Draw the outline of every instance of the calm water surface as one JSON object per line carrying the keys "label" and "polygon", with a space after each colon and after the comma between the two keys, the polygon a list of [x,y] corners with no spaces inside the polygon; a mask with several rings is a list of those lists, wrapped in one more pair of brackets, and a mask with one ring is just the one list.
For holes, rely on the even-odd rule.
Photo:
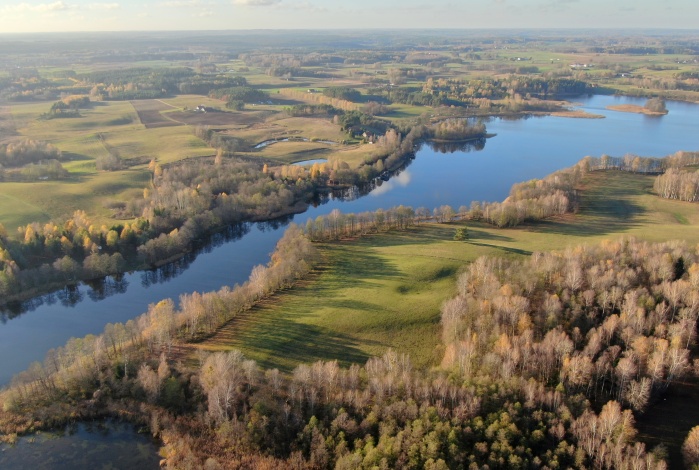
{"label": "calm water surface", "polygon": [[72,425],[60,431],[37,434],[20,438],[14,446],[0,444],[0,467],[4,470],[72,470],[76,469],[109,470],[158,469],[160,458],[157,453],[158,449],[156,442],[147,435],[138,434],[131,424],[112,421],[84,423]]}
{"label": "calm water surface", "polygon": [[[495,201],[504,199],[513,183],[539,177],[572,165],[586,155],[599,156],[604,153],[618,157],[630,152],[644,156],[663,156],[679,150],[699,150],[699,105],[673,102],[668,103],[669,114],[660,118],[605,110],[607,105],[628,103],[643,105],[646,100],[605,96],[578,99],[586,111],[605,115],[606,119],[576,119],[553,117],[535,117],[517,120],[494,119],[487,124],[488,132],[498,134],[481,144],[448,154],[425,145],[417,153],[415,160],[402,171],[365,195],[360,190],[348,191],[343,199],[332,199],[292,218],[294,222],[305,223],[308,218],[326,214],[336,208],[344,212],[358,212],[401,205],[432,208],[446,204],[454,206],[467,205],[473,200]],[[159,270],[126,274],[118,280],[111,278],[92,286],[85,284],[35,299],[15,310],[2,312],[0,328],[0,385],[8,383],[13,374],[25,369],[32,361],[42,360],[49,349],[63,345],[68,338],[100,333],[106,323],[126,321],[144,312],[149,304],[169,297],[175,299],[182,293],[213,290],[245,281],[254,265],[265,263],[284,229],[283,224],[250,224],[217,237],[205,250]]]}

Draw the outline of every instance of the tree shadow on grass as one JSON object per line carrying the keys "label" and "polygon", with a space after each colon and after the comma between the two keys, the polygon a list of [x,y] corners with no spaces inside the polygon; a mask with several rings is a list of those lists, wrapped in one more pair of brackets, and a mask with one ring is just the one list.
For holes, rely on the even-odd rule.
{"label": "tree shadow on grass", "polygon": [[323,282],[314,284],[308,289],[313,289],[314,295],[321,297],[334,297],[339,289],[343,289],[351,286],[347,283],[352,282],[351,287],[359,287],[366,286],[378,280],[395,279],[403,275],[396,267],[378,255],[368,250],[366,251],[357,250],[355,246],[340,244],[338,245],[328,245],[326,249],[331,252],[331,261],[329,266],[325,268]]}
{"label": "tree shadow on grass", "polygon": [[570,220],[553,220],[543,221],[532,225],[532,230],[550,233],[580,236],[594,236],[625,232],[640,225],[640,219],[647,210],[634,199],[649,193],[648,181],[631,174],[613,173],[594,175],[598,179],[589,187],[582,191],[579,212]]}
{"label": "tree shadow on grass", "polygon": [[500,250],[506,253],[528,256],[532,254],[532,251],[517,248],[498,245],[494,245],[485,243],[480,243],[472,241],[468,243],[472,245],[488,248]]}
{"label": "tree shadow on grass", "polygon": [[599,201],[584,207],[570,220],[545,220],[529,226],[531,231],[574,236],[593,236],[606,235],[612,233],[623,233],[641,225],[640,217],[647,211],[644,207],[632,201],[621,199],[610,200],[605,203]]}
{"label": "tree shadow on grass", "polygon": [[[409,245],[427,245],[446,241],[453,240],[454,232],[461,225],[435,224],[422,224],[405,230],[393,230],[385,233],[371,234],[358,238],[342,241],[339,245],[346,244],[356,246],[365,246],[368,248],[374,248]],[[327,245],[328,247],[337,244],[333,242]]]}
{"label": "tree shadow on grass", "polygon": [[504,235],[493,233],[492,231],[488,231],[478,230],[471,227],[473,226],[468,226],[469,239],[474,240],[501,241],[499,242],[511,242],[514,240],[512,238]]}
{"label": "tree shadow on grass", "polygon": [[359,349],[359,342],[347,335],[321,327],[300,322],[294,319],[291,313],[273,312],[261,318],[255,318],[257,308],[252,310],[247,318],[235,319],[229,326],[215,335],[207,344],[212,345],[225,345],[227,349],[238,348],[245,354],[256,359],[261,366],[267,368],[275,367],[285,372],[291,372],[296,365],[321,360],[326,361],[337,360],[344,366],[354,363],[364,363],[371,357]]}

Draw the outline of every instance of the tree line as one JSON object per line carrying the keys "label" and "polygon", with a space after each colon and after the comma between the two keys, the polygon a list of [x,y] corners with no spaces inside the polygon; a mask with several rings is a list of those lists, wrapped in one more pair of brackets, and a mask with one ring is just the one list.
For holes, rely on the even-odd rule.
{"label": "tree line", "polygon": [[255,266],[247,282],[230,288],[226,286],[217,292],[184,294],[179,298],[179,308],[170,298],[150,305],[147,312],[129,322],[106,325],[103,334],[70,339],[65,346],[49,351],[43,363],[36,362],[26,371],[14,377],[10,390],[3,394],[4,411],[30,409],[63,399],[79,399],[87,390],[96,391],[103,380],[109,382],[108,387],[119,385],[114,380],[136,378],[148,357],[153,354],[170,353],[174,345],[207,337],[227,322],[252,308],[255,304],[278,290],[288,288],[297,280],[305,276],[319,261],[315,248],[296,226],[292,225],[277,244],[268,264]]}
{"label": "tree line", "polygon": [[699,171],[690,172],[671,168],[663,174],[656,177],[653,187],[654,191],[661,197],[669,199],[674,199],[689,202],[699,202]]}

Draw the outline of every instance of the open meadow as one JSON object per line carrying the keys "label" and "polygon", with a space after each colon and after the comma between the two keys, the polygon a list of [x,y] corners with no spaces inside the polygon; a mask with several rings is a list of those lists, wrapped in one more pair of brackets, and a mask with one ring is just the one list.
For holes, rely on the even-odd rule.
{"label": "open meadow", "polygon": [[[625,236],[651,241],[682,239],[690,244],[699,243],[699,215],[694,204],[662,199],[651,193],[653,177],[613,171],[592,172],[585,178],[579,213],[511,229],[500,229],[478,222],[459,222],[448,224],[429,223],[408,230],[320,245],[324,261],[321,268],[298,286],[273,297],[241,318],[230,322],[211,338],[191,347],[208,351],[238,349],[267,367],[275,367],[288,372],[300,363],[341,358],[344,363],[363,362],[370,357],[380,355],[388,348],[409,354],[416,365],[427,366],[438,364],[443,352],[439,350],[439,309],[442,302],[455,294],[454,281],[466,263],[484,255],[523,257],[537,251],[560,250],[580,244],[590,244]],[[464,225],[468,226],[469,242],[453,241],[455,229]]]}

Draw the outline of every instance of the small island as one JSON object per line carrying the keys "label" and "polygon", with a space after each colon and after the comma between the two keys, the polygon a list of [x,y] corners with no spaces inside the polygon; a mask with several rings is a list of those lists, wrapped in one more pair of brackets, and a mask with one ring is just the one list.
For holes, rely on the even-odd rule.
{"label": "small island", "polygon": [[660,116],[668,114],[665,102],[662,98],[650,98],[643,107],[641,106],[628,104],[608,106],[606,109],[623,112],[636,113],[654,116]]}
{"label": "small island", "polygon": [[570,118],[585,119],[603,119],[606,117],[603,115],[591,113],[584,110],[578,109],[567,109],[569,110],[556,111],[549,113],[551,116],[560,117]]}

